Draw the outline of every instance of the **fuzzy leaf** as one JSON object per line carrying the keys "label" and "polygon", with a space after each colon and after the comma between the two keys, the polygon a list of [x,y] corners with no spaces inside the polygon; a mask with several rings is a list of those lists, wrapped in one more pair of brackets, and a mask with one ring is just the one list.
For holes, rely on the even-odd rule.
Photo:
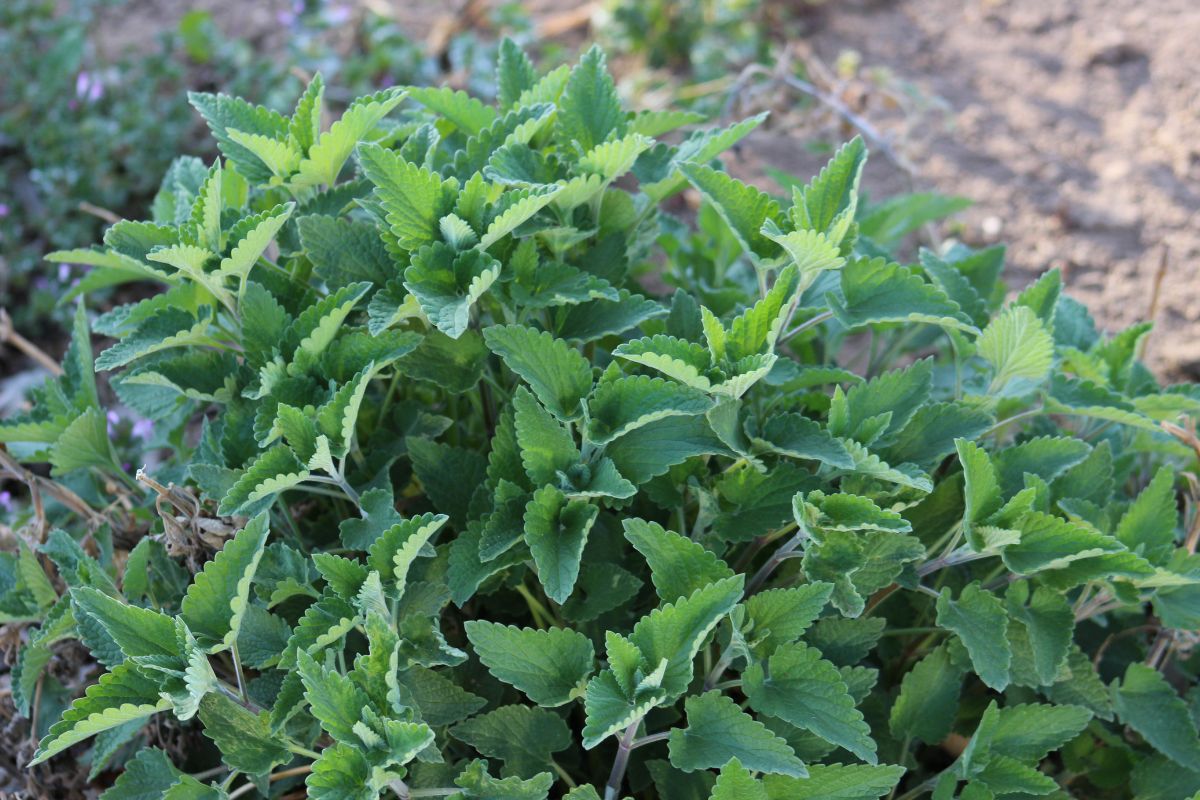
{"label": "fuzzy leaf", "polygon": [[195,578],[182,602],[182,618],[202,646],[211,654],[228,649],[235,644],[248,600],[251,582],[263,553],[266,540],[270,532],[268,515],[264,511],[252,519],[226,544]]}
{"label": "fuzzy leaf", "polygon": [[687,772],[716,768],[735,758],[747,768],[759,772],[783,774],[798,777],[807,777],[808,771],[785,741],[738,707],[733,700],[714,691],[686,699],[685,705],[688,724],[686,728],[672,728],[669,742],[670,758],[673,765]]}
{"label": "fuzzy leaf", "polygon": [[585,636],[570,629],[554,628],[547,630],[522,629],[476,619],[465,624],[467,636],[481,661],[496,678],[517,688],[538,705],[552,707],[563,705],[575,697],[594,670],[594,651],[591,643]]}

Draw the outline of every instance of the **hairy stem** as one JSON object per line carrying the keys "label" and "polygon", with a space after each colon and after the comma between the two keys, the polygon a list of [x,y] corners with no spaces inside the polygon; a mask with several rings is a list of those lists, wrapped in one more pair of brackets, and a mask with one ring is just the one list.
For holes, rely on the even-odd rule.
{"label": "hairy stem", "polygon": [[632,723],[625,731],[619,743],[617,752],[609,778],[606,785],[604,800],[616,800],[619,796],[630,754],[641,719],[639,718]]}

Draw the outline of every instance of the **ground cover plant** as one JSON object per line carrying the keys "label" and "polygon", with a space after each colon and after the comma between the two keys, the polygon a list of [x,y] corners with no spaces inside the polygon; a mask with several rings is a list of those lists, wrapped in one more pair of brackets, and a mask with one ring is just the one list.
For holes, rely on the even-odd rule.
{"label": "ground cover plant", "polygon": [[[12,743],[34,787],[78,758],[105,797],[524,798],[1188,798],[1200,792],[1196,634],[1200,616],[1194,385],[1161,386],[1137,358],[1147,325],[1104,336],[1051,272],[1010,300],[1001,279],[1003,248],[922,250],[909,264],[895,260],[905,238],[929,221],[927,194],[869,203],[857,190],[867,154],[861,139],[845,143],[822,172],[779,199],[725,175],[718,157],[763,122],[763,116],[712,129],[693,113],[626,111],[597,49],[544,75],[509,41],[500,48],[494,105],[445,88],[397,87],[359,98],[326,126],[318,76],[286,116],[219,93],[191,96],[222,154],[212,164],[181,157],[171,167],[145,221],[119,221],[95,248],[54,254],[51,260],[92,264],[79,292],[134,282],[159,284],[161,293],[93,317],[80,303],[62,373],[35,394],[28,415],[0,423],[3,465],[28,485],[10,551],[0,555],[0,616],[13,650],[12,699],[38,744]],[[113,400],[138,415],[139,434],[108,426]],[[701,199],[694,220],[681,194]]]}

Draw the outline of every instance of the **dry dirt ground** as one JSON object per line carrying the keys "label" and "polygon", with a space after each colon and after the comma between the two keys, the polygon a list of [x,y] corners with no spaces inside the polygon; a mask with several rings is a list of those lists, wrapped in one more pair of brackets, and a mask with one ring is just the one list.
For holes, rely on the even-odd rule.
{"label": "dry dirt ground", "polygon": [[859,51],[864,65],[884,65],[947,103],[953,124],[918,130],[903,148],[922,179],[941,191],[968,196],[977,204],[963,215],[969,239],[1007,242],[1009,267],[1027,280],[1056,265],[1066,272],[1068,288],[1088,304],[1105,328],[1122,327],[1150,315],[1152,287],[1166,249],[1166,271],[1148,355],[1166,376],[1200,379],[1200,1],[1180,0],[903,0],[896,2],[841,2],[827,9],[811,42],[817,53],[830,60],[846,47]]}
{"label": "dry dirt ground", "polygon": [[[943,110],[937,114],[901,115],[863,99],[861,114],[892,139],[896,151],[911,163],[916,186],[970,197],[976,204],[961,216],[955,233],[972,244],[1008,243],[1009,280],[1017,288],[1055,265],[1064,271],[1069,289],[1088,304],[1103,327],[1114,330],[1153,315],[1157,324],[1146,354],[1164,377],[1200,379],[1200,0],[830,0],[763,0],[766,17],[801,19],[796,49],[830,66],[855,52],[862,77],[886,72],[883,82]],[[281,0],[248,3],[225,0],[134,0],[141,31],[175,24],[183,8],[207,7],[225,30],[270,41]],[[804,177],[822,164],[805,148],[812,127],[776,116],[776,124],[741,148],[743,163],[731,168],[750,177],[770,165]],[[433,39],[467,7],[471,16],[489,0],[353,0],[346,4],[390,11],[417,39]],[[542,25],[589,17],[582,0],[533,0],[524,4]],[[867,172],[868,187],[891,192],[906,185],[886,159],[875,157]],[[1158,300],[1153,289],[1162,264],[1166,267]],[[836,86],[855,102],[853,82]],[[584,29],[572,26],[567,38],[578,42]],[[127,11],[111,21],[126,31]]]}

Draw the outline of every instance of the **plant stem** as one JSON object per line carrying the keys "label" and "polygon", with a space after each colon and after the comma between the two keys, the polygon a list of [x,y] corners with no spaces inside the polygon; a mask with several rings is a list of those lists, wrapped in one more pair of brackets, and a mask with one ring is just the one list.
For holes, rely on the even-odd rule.
{"label": "plant stem", "polygon": [[805,532],[801,530],[779,548],[755,574],[747,585],[745,592],[747,597],[755,593],[770,576],[776,568],[794,552],[806,538]]}
{"label": "plant stem", "polygon": [[231,654],[237,682],[238,691],[243,704],[248,703],[248,697],[245,688],[245,683],[236,642],[236,641],[231,644]]}
{"label": "plant stem", "polygon": [[832,318],[834,313],[831,311],[826,311],[818,314],[799,324],[782,335],[777,342],[777,346],[785,343],[795,336]]}
{"label": "plant stem", "polygon": [[670,735],[670,730],[642,737],[634,740],[631,744],[630,749],[633,749],[656,742],[668,739]]}
{"label": "plant stem", "polygon": [[630,754],[641,719],[639,718],[632,723],[625,731],[619,743],[617,752],[609,778],[606,785],[604,800],[616,800],[619,796]]}
{"label": "plant stem", "polygon": [[288,744],[288,750],[292,753],[310,758],[316,760],[320,758],[320,754],[312,750],[293,743]]}

